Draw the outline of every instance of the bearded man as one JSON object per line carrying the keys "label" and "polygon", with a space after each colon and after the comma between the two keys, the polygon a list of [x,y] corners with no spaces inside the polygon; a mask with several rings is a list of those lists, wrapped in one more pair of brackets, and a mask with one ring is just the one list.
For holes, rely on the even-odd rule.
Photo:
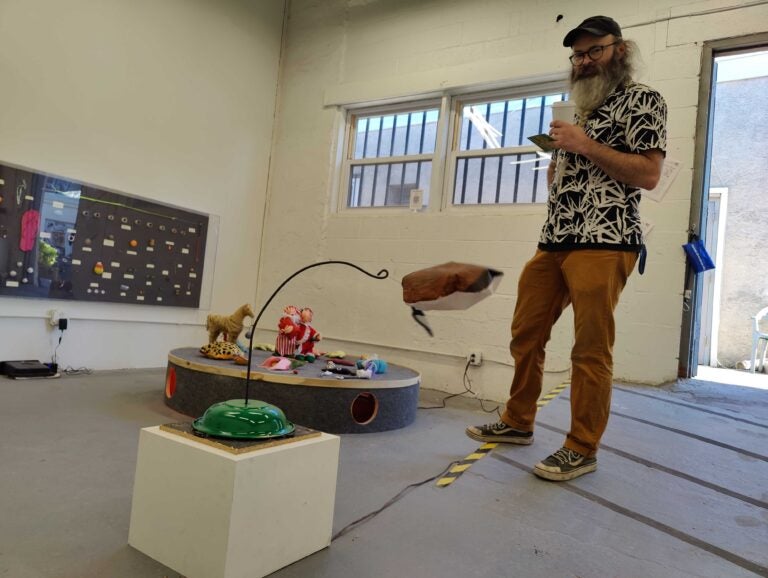
{"label": "bearded man", "polygon": [[515,371],[506,407],[499,422],[466,428],[467,435],[477,441],[527,445],[532,443],[536,405],[542,386],[545,350],[554,323],[569,303],[574,309],[575,340],[571,356],[571,426],[562,448],[534,466],[534,475],[556,481],[568,480],[597,469],[596,452],[609,417],[613,370],[614,312],[627,279],[644,249],[639,211],[640,189],[653,189],[659,180],[666,148],[666,104],[658,92],[631,79],[635,44],[623,39],[619,25],[610,17],[594,15],[566,34],[562,45],[572,48],[570,98],[576,104],[577,122],[552,121],[550,134],[557,149],[548,170],[548,213],[535,256],[523,267],[512,325],[511,353],[515,361]]}

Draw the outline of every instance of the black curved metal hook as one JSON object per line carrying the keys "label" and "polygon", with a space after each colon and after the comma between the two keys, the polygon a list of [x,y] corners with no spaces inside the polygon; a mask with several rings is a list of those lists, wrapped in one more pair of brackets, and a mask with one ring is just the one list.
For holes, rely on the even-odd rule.
{"label": "black curved metal hook", "polygon": [[251,366],[254,334],[258,323],[263,314],[274,298],[284,286],[294,278],[303,272],[309,269],[325,265],[336,264],[345,265],[358,270],[366,275],[375,279],[386,279],[389,275],[388,270],[382,269],[376,274],[371,273],[356,265],[348,261],[336,260],[329,260],[312,264],[304,267],[295,272],[282,282],[269,298],[256,316],[255,320],[251,327],[251,332],[249,340],[248,363],[246,373],[245,404],[248,405],[250,382]]}

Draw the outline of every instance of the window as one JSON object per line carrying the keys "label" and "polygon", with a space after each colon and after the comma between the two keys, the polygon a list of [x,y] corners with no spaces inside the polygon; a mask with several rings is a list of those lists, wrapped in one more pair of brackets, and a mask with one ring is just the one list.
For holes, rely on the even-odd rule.
{"label": "window", "polygon": [[[352,111],[348,115],[348,135],[342,170],[342,190],[346,208],[410,207],[412,189],[422,190],[423,207],[430,205],[430,194],[433,190],[438,199],[457,206],[544,203],[547,198],[546,168],[549,159],[526,137],[546,132],[550,123],[552,103],[566,98],[561,83],[529,88],[526,92],[446,96],[440,101]],[[449,142],[450,146],[441,146],[439,142]]]}
{"label": "window", "polygon": [[347,162],[347,206],[351,208],[366,207],[409,206],[411,189],[423,189],[423,204],[428,204],[439,112],[438,108],[425,108],[387,114],[369,115],[353,115],[350,143],[351,158]]}
{"label": "window", "polygon": [[551,103],[565,99],[563,93],[557,93],[523,98],[470,101],[463,100],[458,103],[461,113],[452,152],[453,180],[452,201],[454,205],[526,203],[545,202],[547,197],[546,169],[548,165],[548,158],[538,153],[538,148],[528,140],[528,136],[547,132],[551,121]]}

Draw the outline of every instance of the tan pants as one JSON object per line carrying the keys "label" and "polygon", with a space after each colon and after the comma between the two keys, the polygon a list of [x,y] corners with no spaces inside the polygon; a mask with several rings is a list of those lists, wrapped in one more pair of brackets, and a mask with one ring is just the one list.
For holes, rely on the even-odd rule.
{"label": "tan pants", "polygon": [[549,252],[539,250],[524,268],[519,280],[517,303],[512,324],[510,350],[515,362],[515,371],[506,408],[501,420],[512,427],[524,431],[533,431],[537,400],[542,388],[546,344],[550,338],[552,327],[567,306],[572,303],[574,313],[575,343],[572,350],[571,403],[571,426],[564,446],[590,457],[595,454],[609,417],[613,366],[612,354],[615,337],[614,312],[623,289],[637,259],[635,252],[604,250],[584,250]]}

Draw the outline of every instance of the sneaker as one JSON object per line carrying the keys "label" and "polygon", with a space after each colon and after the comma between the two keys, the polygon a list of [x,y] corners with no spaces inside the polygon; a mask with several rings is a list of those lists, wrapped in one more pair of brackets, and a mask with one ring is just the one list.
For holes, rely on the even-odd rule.
{"label": "sneaker", "polygon": [[561,481],[570,480],[587,473],[597,470],[597,461],[595,457],[588,458],[577,452],[562,446],[562,448],[534,466],[533,473],[539,477],[555,481]]}
{"label": "sneaker", "polygon": [[533,441],[533,432],[525,432],[514,429],[509,426],[502,421],[479,426],[470,426],[465,430],[467,435],[474,440],[482,442],[496,442],[509,443],[521,445],[530,445]]}

